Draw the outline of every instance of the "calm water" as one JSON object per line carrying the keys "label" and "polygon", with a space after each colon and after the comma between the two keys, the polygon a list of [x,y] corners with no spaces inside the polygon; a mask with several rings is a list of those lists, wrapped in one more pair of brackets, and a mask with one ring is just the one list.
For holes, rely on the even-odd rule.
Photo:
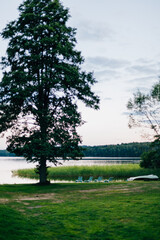
{"label": "calm water", "polygon": [[[36,163],[27,163],[23,158],[19,157],[0,157],[0,184],[10,184],[29,183],[35,183],[38,181],[36,180],[26,179],[13,176],[12,175],[12,171],[17,169],[34,168],[36,167]],[[110,158],[109,157],[107,158],[83,158],[83,160],[75,161],[72,160],[63,162],[62,160],[59,162],[63,163],[63,166],[71,166],[76,165],[78,166],[85,165],[89,166],[94,165],[109,165],[116,164],[135,163],[139,163],[139,158],[118,158],[114,157]],[[49,163],[48,165],[50,166],[54,166],[53,164]]]}

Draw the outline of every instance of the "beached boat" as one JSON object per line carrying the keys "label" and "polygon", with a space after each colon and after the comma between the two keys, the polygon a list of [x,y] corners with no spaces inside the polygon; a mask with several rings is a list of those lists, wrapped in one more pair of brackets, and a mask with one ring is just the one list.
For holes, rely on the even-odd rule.
{"label": "beached boat", "polygon": [[128,178],[127,181],[143,180],[157,180],[160,178],[156,175],[150,174],[152,175],[147,175],[132,177]]}

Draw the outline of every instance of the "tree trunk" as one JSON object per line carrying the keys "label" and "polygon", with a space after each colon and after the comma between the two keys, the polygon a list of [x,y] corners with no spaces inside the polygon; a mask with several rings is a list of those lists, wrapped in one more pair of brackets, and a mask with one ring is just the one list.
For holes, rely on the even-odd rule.
{"label": "tree trunk", "polygon": [[40,181],[39,184],[42,185],[46,185],[50,183],[51,182],[47,181],[47,171],[46,160],[44,159],[42,160],[41,160],[39,168]]}

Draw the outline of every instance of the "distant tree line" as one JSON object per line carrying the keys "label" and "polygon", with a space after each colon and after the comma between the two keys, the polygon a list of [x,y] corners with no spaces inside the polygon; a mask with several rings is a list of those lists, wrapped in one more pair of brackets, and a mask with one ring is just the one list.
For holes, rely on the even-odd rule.
{"label": "distant tree line", "polygon": [[[150,150],[150,143],[146,142],[140,143],[136,143],[128,143],[124,144],[124,143],[115,145],[111,145],[87,146],[83,146],[83,152],[85,157],[140,157],[142,153],[146,152]],[[0,150],[0,156],[15,156],[15,154],[11,153],[10,153],[6,150]]]}
{"label": "distant tree line", "polygon": [[11,153],[6,150],[0,150],[0,156],[3,157],[1,156],[11,157],[16,155],[13,153]]}
{"label": "distant tree line", "polygon": [[150,143],[146,142],[141,143],[133,142],[134,143],[129,143],[123,144],[125,143],[115,145],[111,145],[95,146],[83,146],[85,158],[86,157],[140,157],[142,153],[148,151],[150,147]]}

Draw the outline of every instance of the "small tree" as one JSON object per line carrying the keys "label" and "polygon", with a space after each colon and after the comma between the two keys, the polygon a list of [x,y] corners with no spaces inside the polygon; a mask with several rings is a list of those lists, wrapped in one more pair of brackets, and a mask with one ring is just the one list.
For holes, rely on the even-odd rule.
{"label": "small tree", "polygon": [[130,99],[128,102],[127,107],[131,112],[129,116],[129,126],[130,128],[135,127],[141,127],[148,128],[152,130],[153,130],[153,135],[158,135],[160,132],[160,101],[159,97],[155,91],[157,87],[160,87],[160,85],[158,84],[154,86],[150,93],[151,94],[144,94],[139,91],[135,94],[134,95],[133,99]]}
{"label": "small tree", "polygon": [[130,116],[129,117],[129,127],[145,127],[149,128],[154,131],[153,132],[154,138],[155,139],[152,144],[151,142],[150,148],[151,150],[142,154],[141,159],[141,163],[139,164],[143,167],[148,168],[159,168],[160,166],[160,82],[159,82],[153,86],[149,94],[144,94],[139,91],[135,94],[134,95],[133,99],[130,99],[127,105],[127,107],[131,112]]}
{"label": "small tree", "polygon": [[99,99],[91,90],[91,86],[96,82],[91,72],[87,73],[81,70],[81,65],[84,61],[79,51],[75,50],[76,41],[75,36],[76,30],[66,25],[69,18],[69,11],[57,0],[25,0],[19,7],[19,16],[18,20],[10,22],[6,27],[1,34],[4,39],[8,39],[9,43],[6,54],[1,63],[4,70],[3,78],[0,84],[0,133],[10,130],[11,134],[7,141],[9,151],[25,157],[27,161],[38,162],[37,169],[40,176],[40,184],[47,184],[47,161],[52,162],[56,165],[60,156],[64,159],[82,157],[81,149],[79,146],[82,140],[75,129],[83,123],[77,105],[77,100],[81,100],[89,107],[98,109]]}

